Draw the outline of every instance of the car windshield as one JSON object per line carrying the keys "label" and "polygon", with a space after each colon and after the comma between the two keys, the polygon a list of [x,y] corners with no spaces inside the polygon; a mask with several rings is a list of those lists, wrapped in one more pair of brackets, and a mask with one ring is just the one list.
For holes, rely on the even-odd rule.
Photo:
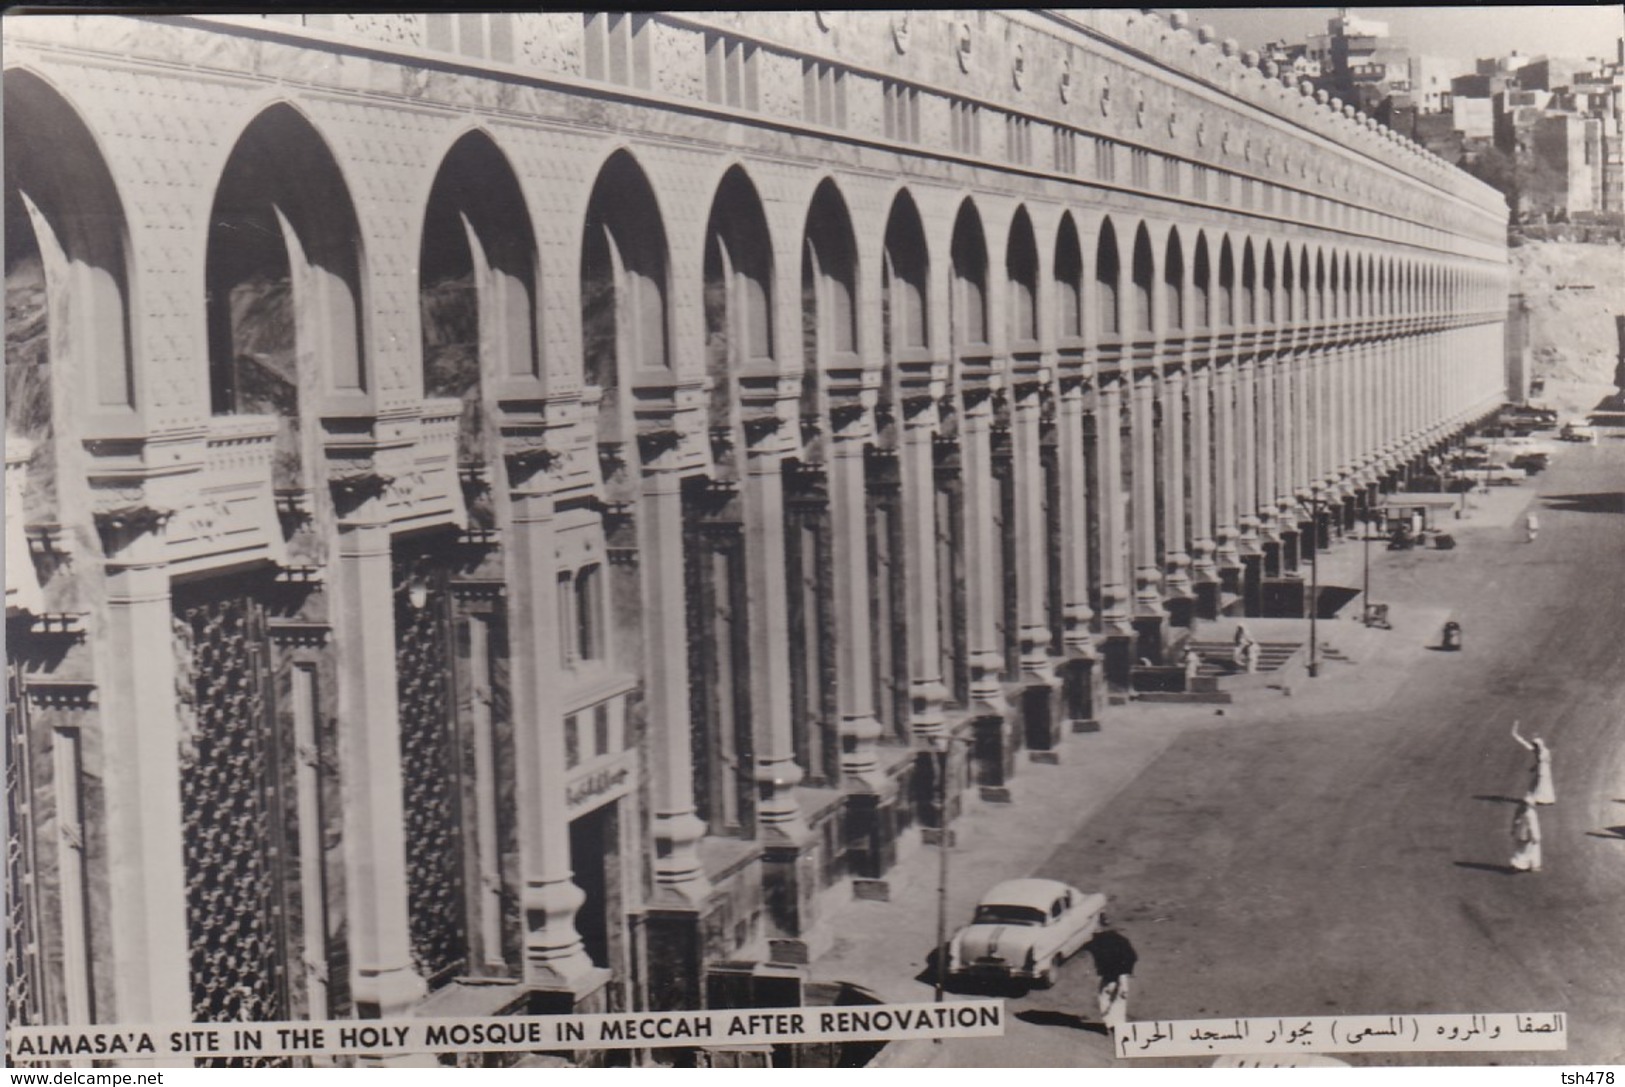
{"label": "car windshield", "polygon": [[1025,906],[990,904],[978,906],[973,923],[1035,926],[1044,924],[1045,914],[1040,910]]}

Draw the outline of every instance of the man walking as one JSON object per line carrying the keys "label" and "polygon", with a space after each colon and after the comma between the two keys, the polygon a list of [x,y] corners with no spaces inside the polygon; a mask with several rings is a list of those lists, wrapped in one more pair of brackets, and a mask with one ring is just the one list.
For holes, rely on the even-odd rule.
{"label": "man walking", "polygon": [[1129,940],[1103,919],[1101,928],[1085,946],[1093,957],[1099,979],[1099,1010],[1104,1024],[1111,1029],[1121,1029],[1127,1021],[1127,1003],[1132,973],[1137,960],[1137,954]]}

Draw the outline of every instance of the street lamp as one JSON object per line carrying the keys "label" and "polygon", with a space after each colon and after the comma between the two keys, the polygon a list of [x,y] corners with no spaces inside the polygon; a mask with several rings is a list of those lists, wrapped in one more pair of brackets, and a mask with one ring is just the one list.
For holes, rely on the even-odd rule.
{"label": "street lamp", "polygon": [[1311,581],[1309,607],[1310,611],[1310,648],[1308,664],[1308,677],[1317,678],[1319,671],[1317,625],[1318,609],[1318,571],[1321,540],[1321,528],[1319,519],[1323,502],[1318,485],[1311,485],[1309,502],[1311,514]]}

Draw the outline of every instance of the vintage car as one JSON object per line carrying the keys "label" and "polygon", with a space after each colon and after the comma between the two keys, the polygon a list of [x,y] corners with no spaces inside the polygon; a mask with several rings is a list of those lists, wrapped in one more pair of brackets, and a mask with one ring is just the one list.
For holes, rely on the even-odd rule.
{"label": "vintage car", "polygon": [[1486,464],[1478,466],[1460,468],[1458,473],[1461,477],[1488,484],[1501,484],[1508,485],[1522,482],[1527,479],[1528,473],[1524,469],[1511,467],[1504,464]]}
{"label": "vintage car", "polygon": [[1056,880],[1029,878],[1000,882],[983,895],[970,924],[957,931],[949,945],[948,973],[951,979],[1004,982],[1023,982],[1042,988],[1051,985],[1057,968],[1087,943],[1099,928],[1106,900],[1103,894],[1086,893]]}
{"label": "vintage car", "polygon": [[1575,442],[1594,442],[1596,438],[1596,431],[1583,420],[1571,420],[1564,425],[1559,435],[1560,440]]}

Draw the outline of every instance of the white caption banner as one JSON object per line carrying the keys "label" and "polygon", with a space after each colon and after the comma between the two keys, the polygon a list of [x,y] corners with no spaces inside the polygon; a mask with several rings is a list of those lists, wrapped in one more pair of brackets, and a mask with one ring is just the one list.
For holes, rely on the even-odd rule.
{"label": "white caption banner", "polygon": [[5,1038],[8,1061],[89,1058],[165,1059],[258,1056],[396,1055],[422,1053],[540,1051],[798,1043],[1001,1036],[1006,1031],[1003,1000],[920,1004],[622,1014],[268,1022],[137,1027],[10,1027]]}
{"label": "white caption banner", "polygon": [[1119,1057],[1127,1059],[1225,1054],[1268,1055],[1315,1052],[1371,1052],[1422,1051],[1446,1052],[1566,1050],[1566,1017],[1561,1013],[1507,1013],[1468,1015],[1431,1014],[1425,1015],[1271,1018],[1131,1022],[1114,1030],[1114,1049]]}

